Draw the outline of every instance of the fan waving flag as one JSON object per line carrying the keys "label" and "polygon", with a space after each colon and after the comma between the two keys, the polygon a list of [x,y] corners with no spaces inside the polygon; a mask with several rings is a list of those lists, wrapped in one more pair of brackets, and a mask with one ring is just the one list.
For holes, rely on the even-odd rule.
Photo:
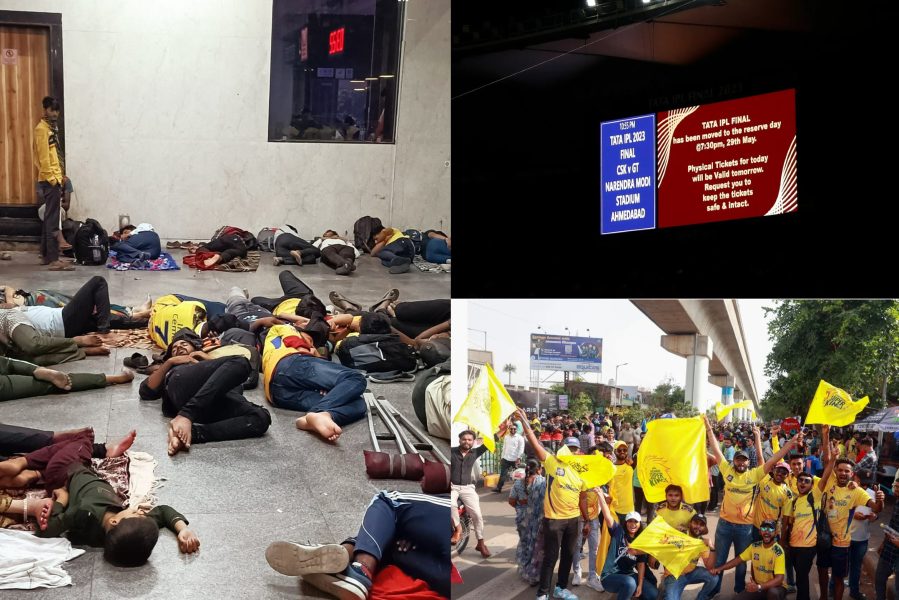
{"label": "fan waving flag", "polygon": [[847,392],[830,384],[825,381],[821,380],[810,406],[808,414],[805,420],[805,424],[828,424],[834,426],[846,426],[854,422],[858,413],[862,411],[868,404],[870,398],[866,396],[854,402]]}
{"label": "fan waving flag", "polygon": [[753,420],[755,417],[754,407],[751,400],[744,400],[734,404],[724,405],[720,402],[716,403],[715,408],[716,418],[719,422],[725,418],[731,411],[741,408],[749,409],[752,413]]}
{"label": "fan waving flag", "polygon": [[674,483],[682,488],[685,503],[706,502],[709,498],[708,471],[706,452],[706,432],[704,423],[700,417],[687,418],[658,419],[648,423],[647,432],[638,450],[637,475],[647,500],[651,502],[661,502],[665,500],[665,488]]}
{"label": "fan waving flag", "polygon": [[460,407],[453,421],[463,423],[483,437],[483,443],[491,452],[495,451],[494,433],[498,431],[500,423],[515,411],[517,407],[502,384],[488,363],[480,372],[466,399]]}
{"label": "fan waving flag", "polygon": [[673,528],[661,517],[656,517],[637,537],[630,545],[631,548],[640,550],[655,558],[676,578],[680,576],[686,567],[697,560],[707,547],[701,539],[694,538]]}
{"label": "fan waving flag", "polygon": [[616,469],[614,464],[601,455],[573,455],[567,446],[562,446],[559,450],[556,455],[560,462],[567,464],[577,471],[581,479],[590,487],[596,487],[604,485],[610,481],[614,475]]}

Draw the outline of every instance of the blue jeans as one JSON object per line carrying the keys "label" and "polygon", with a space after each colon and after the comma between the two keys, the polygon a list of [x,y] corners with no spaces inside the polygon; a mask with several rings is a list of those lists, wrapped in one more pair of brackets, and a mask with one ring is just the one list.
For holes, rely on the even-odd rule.
{"label": "blue jeans", "polygon": [[139,233],[131,235],[127,240],[112,245],[110,249],[117,251],[117,259],[121,262],[131,262],[148,259],[153,260],[159,258],[161,251],[161,246],[160,239],[157,233],[152,231],[144,231]]}
{"label": "blue jeans", "polygon": [[[607,592],[616,593],[618,600],[630,600],[633,596],[637,586],[637,574],[627,575],[613,574],[602,578],[601,582],[604,588]],[[658,590],[656,582],[651,572],[647,569],[643,584],[641,598],[644,600],[656,600],[658,596]]]}
{"label": "blue jeans", "polygon": [[899,599],[899,560],[897,560],[897,555],[891,553],[886,557],[886,551],[879,558],[875,575],[875,582],[876,600],[885,600],[888,580],[891,574],[895,574],[894,585],[895,596]]}
{"label": "blue jeans", "polygon": [[[734,524],[722,519],[718,523],[715,538],[716,559],[715,563],[716,567],[726,564],[731,544],[735,550],[735,556],[740,554],[751,544],[752,524]],[[747,564],[743,562],[735,568],[735,586],[734,590],[737,595],[745,590],[745,579]],[[718,576],[718,582],[711,595],[720,593],[722,576]]]}
{"label": "blue jeans", "polygon": [[448,259],[451,259],[451,252],[445,240],[436,238],[430,240],[427,245],[424,258],[430,262],[438,264],[445,264]]}
{"label": "blue jeans", "polygon": [[414,243],[408,238],[401,238],[393,242],[384,246],[380,251],[378,257],[381,261],[383,266],[389,267],[396,258],[403,257],[411,260],[415,254]]}
{"label": "blue jeans", "polygon": [[366,379],[360,372],[323,359],[294,353],[281,359],[274,370],[270,384],[272,403],[279,408],[307,412],[328,412],[335,423],[340,426],[347,425],[363,418],[366,413],[366,407],[362,395],[366,388]]}
{"label": "blue jeans", "polygon": [[859,585],[863,559],[868,549],[868,540],[862,541],[851,541],[849,549],[849,584],[850,596],[854,597],[858,597],[860,592]]}
{"label": "blue jeans", "polygon": [[[588,544],[588,576],[596,576],[596,561],[601,522],[598,518],[590,521],[591,527],[589,535],[587,540]],[[579,564],[584,557],[583,548],[583,533],[581,532],[578,545],[579,551],[575,564]]]}
{"label": "blue jeans", "polygon": [[680,600],[683,591],[687,585],[697,583],[703,583],[704,585],[697,596],[695,600],[707,600],[718,581],[718,576],[711,575],[705,568],[695,568],[694,570],[676,579],[670,574],[665,580],[665,600]]}

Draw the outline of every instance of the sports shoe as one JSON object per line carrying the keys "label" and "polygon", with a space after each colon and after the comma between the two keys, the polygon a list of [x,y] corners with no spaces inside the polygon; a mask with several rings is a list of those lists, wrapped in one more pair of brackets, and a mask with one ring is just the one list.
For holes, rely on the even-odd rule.
{"label": "sports shoe", "polygon": [[553,598],[561,600],[578,600],[578,596],[566,589],[563,589],[556,585],[553,592]]}
{"label": "sports shoe", "polygon": [[333,574],[323,573],[313,573],[303,576],[303,579],[318,589],[341,600],[367,600],[372,584],[371,580],[357,567],[358,563],[351,563],[342,572]]}
{"label": "sports shoe", "polygon": [[312,573],[338,573],[346,569],[349,561],[349,554],[344,546],[337,544],[304,544],[282,541],[270,543],[266,551],[266,559],[272,568],[280,573],[293,576],[306,575]]}
{"label": "sports shoe", "polygon": [[603,592],[605,591],[602,585],[600,579],[595,575],[591,575],[588,579],[585,585],[599,592]]}
{"label": "sports shoe", "polygon": [[349,275],[351,271],[348,264],[344,264],[334,270],[337,275]]}
{"label": "sports shoe", "polygon": [[576,565],[573,571],[573,576],[571,582],[572,586],[579,586],[582,582],[582,569],[580,565]]}
{"label": "sports shoe", "polygon": [[412,261],[408,258],[399,256],[390,261],[388,271],[391,274],[397,274],[409,272]]}

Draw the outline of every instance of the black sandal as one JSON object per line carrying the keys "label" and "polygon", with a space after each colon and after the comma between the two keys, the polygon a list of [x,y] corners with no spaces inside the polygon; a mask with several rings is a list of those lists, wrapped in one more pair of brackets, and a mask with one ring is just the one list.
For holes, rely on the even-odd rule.
{"label": "black sandal", "polygon": [[146,368],[149,364],[147,357],[140,353],[133,353],[130,357],[126,357],[123,361],[124,366],[130,368],[135,369],[139,369]]}

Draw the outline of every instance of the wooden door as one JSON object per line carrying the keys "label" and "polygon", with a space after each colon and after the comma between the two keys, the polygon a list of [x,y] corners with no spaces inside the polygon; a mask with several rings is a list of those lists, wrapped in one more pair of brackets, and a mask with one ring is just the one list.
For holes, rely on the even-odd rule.
{"label": "wooden door", "polygon": [[14,26],[0,25],[0,120],[0,204],[25,205],[36,203],[35,185],[37,174],[33,158],[33,130],[43,115],[42,99],[49,94],[50,84],[49,41],[49,29],[45,27]]}

